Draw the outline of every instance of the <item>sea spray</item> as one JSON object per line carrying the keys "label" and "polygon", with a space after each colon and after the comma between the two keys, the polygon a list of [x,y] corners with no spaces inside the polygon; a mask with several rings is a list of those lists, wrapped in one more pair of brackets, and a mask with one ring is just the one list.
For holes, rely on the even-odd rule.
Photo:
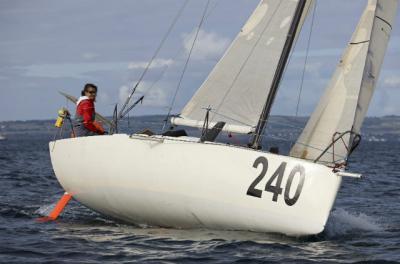
{"label": "sea spray", "polygon": [[325,234],[329,237],[334,237],[353,233],[355,231],[359,231],[374,232],[383,231],[384,229],[377,220],[363,213],[351,213],[342,208],[338,208],[333,211],[325,229]]}
{"label": "sea spray", "polygon": [[51,211],[55,208],[56,204],[56,202],[49,204],[45,204],[39,207],[34,213],[38,215],[45,216],[49,215]]}

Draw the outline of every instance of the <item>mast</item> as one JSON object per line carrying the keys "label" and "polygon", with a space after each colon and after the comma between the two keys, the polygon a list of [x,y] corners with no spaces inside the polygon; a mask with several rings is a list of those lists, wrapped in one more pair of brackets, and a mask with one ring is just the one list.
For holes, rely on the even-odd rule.
{"label": "mast", "polygon": [[259,149],[262,139],[262,135],[275,97],[281,81],[284,70],[292,48],[294,42],[296,37],[296,32],[300,24],[301,19],[307,0],[299,0],[293,20],[289,31],[287,37],[277,68],[275,72],[274,78],[272,83],[270,92],[269,93],[265,104],[257,125],[253,139],[251,143],[251,147],[255,149]]}

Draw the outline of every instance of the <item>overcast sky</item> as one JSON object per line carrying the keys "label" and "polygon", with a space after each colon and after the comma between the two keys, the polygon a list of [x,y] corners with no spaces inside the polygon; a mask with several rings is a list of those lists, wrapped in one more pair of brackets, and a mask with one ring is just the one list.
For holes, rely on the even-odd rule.
{"label": "overcast sky", "polygon": [[[82,0],[57,1],[53,0],[0,0],[0,121],[56,118],[57,109],[66,105],[66,101],[57,92],[62,91],[78,96],[84,84],[90,82],[97,84],[100,90],[96,107],[100,113],[111,116],[114,105],[124,99],[153,54],[184,1],[180,0],[120,0],[116,1]],[[310,45],[310,55],[307,66],[300,105],[300,115],[310,115],[331,76],[368,0],[318,0]],[[211,0],[206,21],[201,32],[172,112],[178,113],[206,77],[258,3],[258,0]],[[135,115],[166,113],[177,85],[190,44],[190,39],[201,17],[206,0],[191,0],[140,87],[139,92],[146,93],[144,104],[132,110]],[[400,114],[400,17],[397,16],[379,82],[368,115],[373,116]],[[273,109],[274,114],[294,115],[311,22],[308,18],[296,47]],[[71,111],[74,105],[68,104]]]}

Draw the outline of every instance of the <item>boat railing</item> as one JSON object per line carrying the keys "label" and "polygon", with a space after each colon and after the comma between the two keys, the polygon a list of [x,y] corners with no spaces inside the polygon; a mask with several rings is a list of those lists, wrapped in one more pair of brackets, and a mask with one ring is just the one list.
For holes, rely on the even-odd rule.
{"label": "boat railing", "polygon": [[[328,151],[328,150],[332,149],[331,154],[332,152],[332,162],[335,166],[336,167],[341,166],[345,166],[347,165],[347,161],[349,157],[358,146],[361,140],[361,135],[353,131],[349,130],[348,131],[342,132],[335,132],[332,137],[332,141],[321,153],[314,161],[314,163],[317,163]],[[347,151],[347,154],[345,158],[344,162],[337,163],[339,162],[335,159],[335,145],[340,139]],[[351,141],[351,146],[347,143],[345,141],[343,137],[347,135],[353,137]]]}

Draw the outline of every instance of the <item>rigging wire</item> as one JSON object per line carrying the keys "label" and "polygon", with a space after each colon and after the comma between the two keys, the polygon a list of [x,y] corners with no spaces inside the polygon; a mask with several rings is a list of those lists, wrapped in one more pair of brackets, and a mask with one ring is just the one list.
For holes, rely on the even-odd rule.
{"label": "rigging wire", "polygon": [[[253,47],[245,61],[240,70],[236,75],[230,89],[228,90],[220,104],[218,105],[217,109],[210,111],[216,115],[219,115],[232,120],[235,121],[238,121],[225,115],[219,114],[218,111],[219,109],[222,105],[225,99],[228,95],[233,86],[236,81],[236,80],[241,73],[244,67],[251,56],[252,55],[255,48],[258,44],[258,43],[261,38],[262,37],[260,37]],[[290,54],[286,65],[289,65],[293,56],[294,51],[298,41],[298,37],[295,41],[294,47],[290,52]],[[280,6],[281,2],[276,9],[274,11],[270,19],[265,27],[264,27],[262,32],[266,32],[265,31],[268,27],[272,19],[275,15]],[[286,72],[288,68],[288,67],[285,67],[283,74],[284,76]],[[302,128],[296,127],[297,129],[301,129]],[[245,124],[245,125],[250,126],[252,125]],[[259,136],[263,137],[265,136],[261,135]],[[214,116],[211,121],[213,120],[215,116]],[[266,132],[264,131],[263,135]],[[241,122],[240,122],[240,123],[244,124]]]}
{"label": "rigging wire", "polygon": [[[274,135],[270,135],[270,134],[268,135],[263,135],[264,138],[271,138],[277,140],[286,141],[287,143],[288,139],[286,138]],[[322,152],[322,151],[326,150],[319,147],[314,146],[304,143],[299,142],[298,144],[301,145],[309,147],[309,148],[317,150]],[[331,151],[327,151],[326,153],[330,154],[334,154],[339,157],[345,159],[343,158],[347,158],[346,157],[336,154],[335,153]],[[312,159],[306,159],[309,160],[314,160]]]}
{"label": "rigging wire", "polygon": [[[302,94],[304,81],[305,77],[306,67],[308,62],[310,46],[311,46],[311,41],[312,33],[314,28],[314,24],[317,7],[317,1],[319,0],[315,0],[314,4],[312,17],[311,20],[310,30],[307,42],[306,54],[305,58],[304,63],[301,80],[297,99],[295,117],[297,120],[298,116],[299,108]],[[291,149],[296,143],[300,144],[300,143],[296,141],[299,139],[292,139],[291,142]],[[313,146],[309,146],[307,147],[311,147]]]}
{"label": "rigging wire", "polygon": [[[287,65],[289,65],[293,57],[294,51],[296,49],[298,42],[298,38],[299,40],[298,36],[295,40],[294,46],[293,47],[290,52],[289,57],[284,70],[282,76],[286,76],[285,75],[289,67],[287,67]],[[313,12],[312,23],[314,22],[314,17],[315,13],[316,1],[318,0],[315,0],[314,8]],[[265,138],[266,136],[264,135],[267,129],[265,129],[262,134],[263,135],[260,135],[261,138]],[[289,141],[293,142],[293,139],[287,139],[287,141]],[[310,36],[309,39],[310,41]],[[283,124],[282,122],[281,124]],[[299,127],[298,129],[300,129]],[[311,32],[310,33],[311,35]]]}
{"label": "rigging wire", "polygon": [[276,68],[268,94],[267,99],[263,107],[263,109],[258,121],[256,129],[256,132],[251,141],[251,147],[254,149],[262,148],[262,140],[259,136],[264,133],[266,124],[269,117],[271,113],[273,103],[277,93],[282,81],[290,54],[293,49],[297,43],[297,34],[301,31],[302,25],[304,21],[302,21],[302,16],[308,12],[308,8],[306,12],[304,12],[306,9],[307,0],[299,0],[297,4],[287,36]]}
{"label": "rigging wire", "polygon": [[239,123],[246,126],[251,127],[253,126],[249,124],[236,119],[224,114],[219,113],[215,111],[214,112],[211,108],[210,112],[215,114],[216,115],[220,116],[224,118],[228,119],[237,123]]}
{"label": "rigging wire", "polygon": [[[158,77],[154,80],[150,86],[143,94],[144,97],[147,97],[148,94],[165,75],[168,69],[173,63],[170,63],[163,67],[162,71],[161,72]],[[172,57],[172,61],[175,62],[178,57],[182,52],[182,49],[179,49],[177,53]]]}
{"label": "rigging wire", "polygon": [[176,23],[179,19],[183,12],[183,11],[188,3],[189,0],[185,0],[185,1],[182,6],[179,10],[177,15],[176,15],[166,33],[162,39],[160,43],[152,57],[136,83],[122,107],[118,115],[118,119],[122,119],[125,113],[124,112],[125,109],[129,103],[138,86],[141,82],[149,69],[154,60],[157,56],[171,32],[174,27]]}
{"label": "rigging wire", "polygon": [[311,22],[310,30],[308,38],[306,53],[306,56],[304,61],[304,65],[302,73],[301,81],[298,95],[296,109],[295,117],[298,117],[299,105],[300,105],[301,95],[302,94],[304,81],[306,68],[308,62],[310,46],[312,34],[314,26],[315,14],[316,14],[317,2],[319,0],[315,0]]}
{"label": "rigging wire", "polygon": [[[164,77],[166,73],[169,68],[173,63],[170,63],[165,66],[160,74],[152,83],[148,89],[147,88],[143,95],[146,97],[150,90],[152,90],[160,80]],[[204,20],[205,21],[206,21],[216,8],[220,2],[218,2],[216,1],[212,7],[210,7],[208,12]],[[172,61],[174,62],[184,51],[183,49],[179,49],[177,53],[172,57]]]}
{"label": "rigging wire", "polygon": [[[220,111],[218,110],[220,109],[231,91],[237,80],[241,74],[244,68],[247,64],[251,56],[252,56],[264,33],[268,28],[272,20],[281,6],[282,2],[280,2],[272,14],[262,31],[259,37],[251,49],[248,55],[245,60],[242,64],[240,68],[238,73],[235,76],[229,88],[225,93],[224,96],[221,101],[218,105],[216,109],[216,112]],[[214,120],[214,116],[211,120],[212,121]]]}
{"label": "rigging wire", "polygon": [[[222,114],[219,113],[218,110],[222,104],[224,100],[224,98],[222,101],[217,108],[217,109],[209,111],[216,115],[211,119],[215,119],[213,118],[218,115],[223,117],[250,127],[251,127],[251,125],[239,121],[226,115]],[[251,56],[252,55],[254,50],[258,43],[261,38],[259,38],[257,42],[254,45],[247,58],[242,66],[240,71],[237,73],[231,86],[231,89],[234,84],[239,75],[240,75],[243,68],[246,64],[248,60]],[[263,32],[267,29],[272,19],[272,18],[276,13],[280,6],[280,3],[277,8],[274,11],[270,19],[267,24],[263,29]],[[289,59],[287,64],[289,64],[293,55],[293,50],[295,49],[292,49],[290,54]],[[218,2],[214,5],[211,9],[215,9],[216,5],[217,7]],[[288,124],[277,122],[272,122],[275,123],[279,123],[282,125],[288,125]],[[209,10],[211,11],[208,13],[206,18],[208,18],[208,17],[213,10]],[[287,70],[287,67],[285,67],[284,73],[284,75]],[[228,91],[224,97],[225,98],[226,98],[228,93],[229,93],[229,89]],[[298,127],[294,127],[299,130],[302,128]],[[296,42],[297,44],[297,40],[296,38]]]}
{"label": "rigging wire", "polygon": [[[145,90],[143,94],[142,92],[142,97],[146,98],[151,90],[152,90],[165,75],[170,66],[174,64],[173,63],[169,63],[164,67],[158,77],[151,83],[150,87]],[[209,9],[208,13],[207,13],[204,21],[206,21],[211,15],[215,10],[219,3],[220,2],[215,1],[214,5],[211,7]],[[172,57],[172,61],[174,62],[183,52],[185,50],[179,49],[177,53]],[[132,108],[132,106],[125,110],[125,112],[121,115],[125,116],[127,114],[129,119],[129,117],[129,113]],[[169,105],[165,106],[168,107]],[[129,122],[129,120],[128,119],[128,124]]]}
{"label": "rigging wire", "polygon": [[186,60],[176,89],[172,100],[166,117],[163,124],[162,131],[164,131],[173,107],[175,103],[177,95],[181,87],[182,81],[187,69],[193,50],[199,34],[201,28],[204,22],[210,2],[210,0],[207,0],[207,2],[204,10],[199,24],[190,49]]}

